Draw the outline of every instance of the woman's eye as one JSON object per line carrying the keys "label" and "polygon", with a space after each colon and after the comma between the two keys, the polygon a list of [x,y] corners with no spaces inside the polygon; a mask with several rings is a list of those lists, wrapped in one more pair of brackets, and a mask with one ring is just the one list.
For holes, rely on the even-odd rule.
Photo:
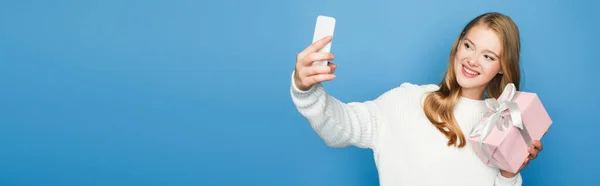
{"label": "woman's eye", "polygon": [[494,59],[494,58],[488,55],[484,55],[485,58],[491,61],[495,60]]}
{"label": "woman's eye", "polygon": [[469,44],[467,43],[464,44],[465,48],[470,49],[471,48]]}

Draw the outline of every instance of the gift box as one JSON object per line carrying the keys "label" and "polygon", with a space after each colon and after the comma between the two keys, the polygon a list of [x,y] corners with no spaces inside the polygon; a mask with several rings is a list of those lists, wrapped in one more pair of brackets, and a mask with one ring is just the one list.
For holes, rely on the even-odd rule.
{"label": "gift box", "polygon": [[489,110],[484,116],[481,121],[476,124],[470,133],[468,139],[477,155],[486,165],[514,173],[518,171],[521,166],[529,155],[528,147],[533,147],[532,140],[540,140],[552,123],[552,121],[537,95],[534,93],[528,92],[516,91],[515,85],[511,83],[506,86],[502,94],[498,99],[492,98],[484,100]]}

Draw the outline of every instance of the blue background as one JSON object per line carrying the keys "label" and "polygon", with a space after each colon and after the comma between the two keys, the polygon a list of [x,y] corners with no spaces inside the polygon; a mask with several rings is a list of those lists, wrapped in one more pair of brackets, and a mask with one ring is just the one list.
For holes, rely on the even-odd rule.
{"label": "blue background", "polygon": [[523,171],[525,185],[591,185],[598,182],[598,140],[600,100],[597,95],[600,63],[598,52],[600,16],[593,12],[600,8],[599,3],[588,1],[411,1],[266,1],[190,1],[180,0],[144,1],[90,0],[86,1],[3,1],[0,5],[0,185],[287,185],[379,185],[371,151],[352,147],[340,149],[327,148],[296,110],[289,95],[290,78],[296,54],[311,42],[316,17],[320,14],[337,17],[337,25],[332,48],[338,65],[337,80],[325,83],[329,93],[344,101],[363,101],[372,99],[403,82],[422,84],[439,82],[446,65],[449,50],[464,24],[479,14],[489,11],[500,11],[512,17],[521,29],[522,47],[523,90],[537,92],[555,123],[542,141],[546,150]]}

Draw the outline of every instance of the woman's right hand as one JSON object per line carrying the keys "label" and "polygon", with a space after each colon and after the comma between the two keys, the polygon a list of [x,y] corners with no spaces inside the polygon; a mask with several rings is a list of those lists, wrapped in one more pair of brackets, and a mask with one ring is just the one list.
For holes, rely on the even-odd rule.
{"label": "woman's right hand", "polygon": [[325,60],[329,61],[334,59],[334,55],[330,53],[318,52],[318,51],[330,42],[332,38],[331,36],[327,36],[313,43],[297,55],[295,69],[294,82],[297,88],[304,91],[309,90],[314,84],[325,81],[333,80],[336,76],[332,73],[335,71],[336,65],[329,62],[327,66],[312,66],[312,63],[316,61]]}

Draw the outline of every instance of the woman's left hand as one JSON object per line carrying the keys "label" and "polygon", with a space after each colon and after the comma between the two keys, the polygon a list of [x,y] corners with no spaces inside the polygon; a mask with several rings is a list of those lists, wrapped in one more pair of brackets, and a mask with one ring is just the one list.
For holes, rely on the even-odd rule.
{"label": "woman's left hand", "polygon": [[517,172],[516,173],[512,173],[504,170],[500,170],[500,171],[502,175],[503,176],[507,178],[511,178],[517,175],[522,169],[526,167],[531,160],[535,159],[542,150],[543,149],[542,144],[539,140],[534,140],[532,143],[534,147],[535,148],[529,148],[528,151],[530,153],[528,157],[524,160],[524,162]]}

